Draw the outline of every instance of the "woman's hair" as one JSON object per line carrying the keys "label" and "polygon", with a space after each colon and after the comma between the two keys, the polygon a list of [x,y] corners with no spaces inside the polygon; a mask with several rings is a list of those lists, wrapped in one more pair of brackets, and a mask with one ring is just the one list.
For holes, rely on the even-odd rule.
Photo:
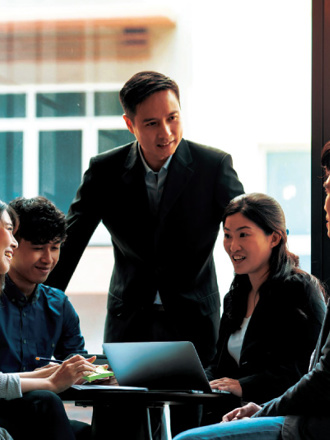
{"label": "woman's hair", "polygon": [[[273,283],[279,280],[283,280],[292,274],[306,274],[314,282],[318,285],[323,295],[325,295],[324,289],[320,282],[314,277],[306,273],[299,268],[299,257],[289,251],[287,245],[287,233],[285,217],[284,213],[279,203],[273,198],[267,195],[260,193],[242,194],[235,198],[229,203],[224,212],[223,223],[225,225],[226,219],[234,214],[239,213],[257,225],[266,235],[270,235],[274,232],[280,236],[279,244],[273,247],[269,262],[269,273],[267,279],[262,286],[269,282]],[[235,289],[242,290],[247,294],[251,287],[248,275],[246,274],[240,275],[236,273],[234,279],[231,285],[230,292],[234,293]]]}
{"label": "woman's hair", "polygon": [[[11,220],[13,224],[13,233],[17,231],[19,221],[16,213],[12,208],[2,201],[0,199],[0,222],[2,222],[3,213],[6,211],[11,219]],[[0,274],[0,295],[3,289],[5,277],[5,274]]]}

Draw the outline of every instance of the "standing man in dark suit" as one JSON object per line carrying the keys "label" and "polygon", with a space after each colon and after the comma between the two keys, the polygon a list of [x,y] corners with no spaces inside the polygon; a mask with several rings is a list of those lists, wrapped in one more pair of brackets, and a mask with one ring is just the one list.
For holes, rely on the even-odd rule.
{"label": "standing man in dark suit", "polygon": [[[330,436],[330,301],[328,301],[327,311],[315,351],[311,358],[310,371],[302,377],[299,381],[280,396],[260,406],[252,402],[240,408],[235,409],[223,417],[223,421],[229,423],[215,424],[187,431],[178,435],[174,440],[219,440],[223,439],[240,440],[328,440]],[[326,212],[327,230],[330,239],[330,141],[325,144],[322,153],[322,165],[326,172],[326,179],[324,185],[326,196],[324,208]]]}
{"label": "standing man in dark suit", "polygon": [[112,236],[115,261],[109,291],[105,336],[105,342],[168,340],[189,340],[193,342],[204,365],[208,364],[215,354],[220,315],[220,302],[213,255],[213,250],[225,206],[234,197],[244,191],[232,164],[231,156],[223,151],[200,145],[183,139],[179,91],[177,84],[169,78],[157,72],[139,72],[129,79],[120,92],[120,99],[125,112],[124,117],[128,130],[135,135],[136,141],[92,158],[68,214],[68,237],[61,253],[61,259],[48,284],[65,289],[92,234],[101,220]]}

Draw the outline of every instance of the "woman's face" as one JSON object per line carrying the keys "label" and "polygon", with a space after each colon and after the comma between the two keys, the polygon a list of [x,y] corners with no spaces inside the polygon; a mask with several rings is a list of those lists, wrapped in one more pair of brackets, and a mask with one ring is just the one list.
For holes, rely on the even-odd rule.
{"label": "woman's face", "polygon": [[273,233],[267,236],[264,231],[253,222],[240,213],[236,213],[226,218],[224,226],[224,247],[230,258],[233,264],[234,268],[236,274],[247,274],[259,278],[263,278],[267,275],[269,268],[269,262],[272,252],[272,248],[278,244],[278,234]]}
{"label": "woman's face", "polygon": [[14,249],[18,246],[17,242],[13,235],[13,225],[10,217],[6,209],[2,214],[0,220],[0,274],[4,274],[8,271],[10,267],[10,263],[12,259]]}

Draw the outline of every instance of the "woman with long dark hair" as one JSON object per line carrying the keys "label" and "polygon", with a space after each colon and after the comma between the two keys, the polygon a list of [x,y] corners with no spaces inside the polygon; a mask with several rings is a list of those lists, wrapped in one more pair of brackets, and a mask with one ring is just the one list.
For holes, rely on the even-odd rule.
{"label": "woman with long dark hair", "polygon": [[[75,438],[74,432],[67,417],[62,401],[56,394],[68,388],[85,374],[94,371],[95,367],[83,357],[77,355],[64,362],[60,366],[56,365],[31,372],[6,374],[0,372],[0,427],[0,439],[11,439],[10,434],[16,440],[31,438],[37,439],[70,440]],[[2,290],[4,275],[9,269],[13,253],[18,245],[13,235],[17,228],[18,222],[15,212],[0,200],[0,295]]]}
{"label": "woman with long dark hair", "polygon": [[[229,203],[224,215],[224,246],[234,266],[235,275],[229,292],[224,299],[224,310],[221,320],[217,354],[207,371],[211,387],[230,392],[236,398],[236,402],[230,401],[230,405],[239,405],[246,401],[259,403],[267,401],[279,395],[296,382],[307,372],[311,355],[318,337],[325,312],[324,290],[319,280],[298,268],[299,258],[287,249],[287,232],[283,210],[277,201],[265,194],[253,193],[238,196]],[[215,412],[218,422],[230,408],[224,406],[220,412]],[[208,416],[204,416],[204,424],[216,421]]]}
{"label": "woman with long dark hair", "polygon": [[9,269],[12,256],[14,250],[18,245],[16,240],[13,235],[14,230],[16,230],[18,225],[18,219],[16,213],[8,206],[0,200],[0,294],[1,294],[4,282],[5,276]]}

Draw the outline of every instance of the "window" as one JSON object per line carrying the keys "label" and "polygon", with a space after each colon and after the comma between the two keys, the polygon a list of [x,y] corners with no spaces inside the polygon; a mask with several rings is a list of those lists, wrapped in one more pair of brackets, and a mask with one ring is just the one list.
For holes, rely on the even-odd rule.
{"label": "window", "polygon": [[85,116],[85,93],[38,93],[36,98],[37,100],[37,117],[54,117]]}
{"label": "window", "polygon": [[14,118],[25,117],[26,110],[25,103],[25,94],[0,94],[0,118]]}
{"label": "window", "polygon": [[[78,91],[76,86],[55,86],[49,87],[29,86],[21,87],[25,92],[0,94],[0,131],[1,181],[0,198],[7,202],[18,196],[31,197],[40,194],[50,199],[62,210],[66,213],[81,181],[82,175],[88,165],[90,157],[107,150],[130,142],[135,138],[127,129],[122,117],[123,111],[119,102],[118,89],[108,87],[99,91],[96,86],[90,85]],[[109,244],[108,233],[97,231],[91,243]]]}
{"label": "window", "polygon": [[67,212],[71,202],[81,181],[81,149],[82,131],[41,131],[39,134],[39,194],[48,198],[54,202],[62,211]]}
{"label": "window", "polygon": [[[309,151],[294,150],[296,151],[271,152],[267,153],[267,193],[275,198],[281,205],[285,214],[287,227],[289,231],[288,240],[290,250],[299,256],[301,268],[310,272],[311,247],[310,243],[311,225],[310,213],[311,211],[311,156]],[[304,203],[300,203],[303,199]]]}
{"label": "window", "polygon": [[8,203],[8,202],[17,197],[22,195],[22,180],[23,136],[23,132],[0,132],[0,199]]}
{"label": "window", "polygon": [[120,130],[100,130],[98,134],[98,149],[99,153],[106,151],[133,141],[135,139],[134,135],[130,133],[127,129]]}
{"label": "window", "polygon": [[109,91],[111,92],[96,92],[94,96],[95,96],[95,116],[120,116],[123,114],[123,110],[118,98],[118,92]]}

